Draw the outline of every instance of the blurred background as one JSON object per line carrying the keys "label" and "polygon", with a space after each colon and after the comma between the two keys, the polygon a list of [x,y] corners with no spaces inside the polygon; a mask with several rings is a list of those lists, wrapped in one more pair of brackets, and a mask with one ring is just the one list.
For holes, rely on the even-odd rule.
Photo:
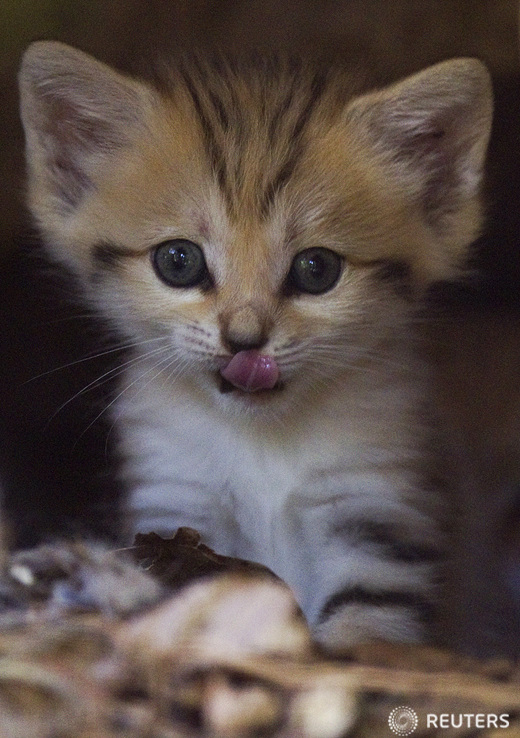
{"label": "blurred background", "polygon": [[[493,419],[495,411],[478,403],[490,373],[505,372],[501,386],[509,406],[509,368],[518,365],[518,342],[512,336],[518,328],[520,263],[520,194],[518,0],[238,0],[1,0],[0,7],[0,366],[0,472],[11,517],[13,545],[30,545],[59,531],[109,536],[117,524],[119,490],[113,476],[112,434],[101,413],[110,385],[80,392],[113,365],[109,355],[85,362],[79,360],[104,350],[103,328],[75,302],[72,281],[45,263],[23,204],[24,174],[22,133],[18,117],[16,75],[22,50],[34,39],[58,39],[74,45],[123,70],[137,72],[152,58],[180,48],[200,47],[282,49],[297,53],[353,59],[371,67],[380,79],[391,80],[448,57],[460,55],[478,56],[487,63],[494,77],[497,110],[490,153],[488,192],[490,200],[488,228],[473,250],[474,276],[465,286],[439,291],[450,316],[440,332],[438,356],[451,388],[441,401],[459,413],[453,421],[474,458],[470,463],[495,469],[491,484],[503,484],[504,462],[493,464],[493,448],[505,442],[503,425],[479,435],[473,431],[483,412]],[[506,432],[520,436],[518,414],[512,413]],[[473,328],[461,337],[459,326],[473,322]],[[501,457],[512,458],[513,450],[500,448]],[[498,333],[503,345],[498,353],[493,346]]]}

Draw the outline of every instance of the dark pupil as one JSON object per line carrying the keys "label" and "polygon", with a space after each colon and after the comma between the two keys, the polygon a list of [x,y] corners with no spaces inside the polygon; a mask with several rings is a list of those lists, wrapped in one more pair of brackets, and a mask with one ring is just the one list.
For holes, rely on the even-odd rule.
{"label": "dark pupil", "polygon": [[169,269],[173,272],[181,276],[182,271],[190,270],[193,266],[194,261],[193,256],[189,253],[185,247],[171,247],[168,252],[168,259]]}
{"label": "dark pupil", "polygon": [[326,264],[324,259],[318,255],[314,255],[316,256],[309,257],[303,264],[304,269],[306,269],[309,276],[312,279],[319,281],[324,274],[326,270]]}

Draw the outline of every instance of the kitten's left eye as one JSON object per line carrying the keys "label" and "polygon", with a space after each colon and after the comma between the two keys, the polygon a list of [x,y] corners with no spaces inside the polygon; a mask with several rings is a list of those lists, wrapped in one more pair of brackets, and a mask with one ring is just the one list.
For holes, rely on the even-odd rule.
{"label": "kitten's left eye", "polygon": [[152,254],[152,261],[156,272],[161,279],[169,285],[175,287],[193,287],[209,280],[209,274],[202,250],[199,246],[189,240],[181,239],[173,239],[165,242],[156,247]]}
{"label": "kitten's left eye", "polygon": [[321,294],[333,288],[338,280],[341,273],[342,263],[341,257],[335,252],[326,248],[309,248],[297,254],[292,263],[288,277],[289,286],[301,292],[313,294]]}

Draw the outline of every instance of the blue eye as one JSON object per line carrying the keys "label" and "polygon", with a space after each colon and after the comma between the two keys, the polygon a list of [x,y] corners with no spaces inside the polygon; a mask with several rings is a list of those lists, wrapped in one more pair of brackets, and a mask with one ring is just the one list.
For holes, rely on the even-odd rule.
{"label": "blue eye", "polygon": [[173,239],[165,242],[157,246],[152,253],[152,262],[157,275],[167,284],[173,287],[193,287],[209,281],[210,277],[202,250],[197,244],[185,239]]}
{"label": "blue eye", "polygon": [[294,290],[305,293],[314,294],[321,294],[333,288],[337,282],[341,273],[342,265],[341,257],[335,252],[326,248],[309,248],[296,255],[291,266],[288,277],[288,285]]}

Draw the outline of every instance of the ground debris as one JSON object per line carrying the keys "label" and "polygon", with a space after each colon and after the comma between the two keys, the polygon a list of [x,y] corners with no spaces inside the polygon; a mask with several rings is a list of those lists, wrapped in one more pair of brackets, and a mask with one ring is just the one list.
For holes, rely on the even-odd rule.
{"label": "ground debris", "polygon": [[[341,654],[325,654],[317,649],[289,589],[267,571],[217,555],[201,543],[197,533],[184,529],[171,542],[152,535],[137,539],[134,554],[142,566],[120,561],[120,554],[84,544],[56,544],[55,551],[45,547],[6,558],[0,588],[13,594],[3,599],[0,621],[0,738],[220,738],[252,738],[259,735],[280,738],[387,738],[391,735],[441,736],[448,738],[520,738],[520,665],[504,660],[482,662],[435,648],[375,643],[363,645]],[[127,579],[129,592],[142,587],[148,596],[115,595],[110,589],[122,587]],[[99,577],[111,586],[96,586],[91,578]],[[206,571],[206,561],[217,564],[217,570]],[[88,583],[89,598],[80,589]],[[64,586],[69,596],[56,595]],[[196,554],[190,565],[190,550]]]}

